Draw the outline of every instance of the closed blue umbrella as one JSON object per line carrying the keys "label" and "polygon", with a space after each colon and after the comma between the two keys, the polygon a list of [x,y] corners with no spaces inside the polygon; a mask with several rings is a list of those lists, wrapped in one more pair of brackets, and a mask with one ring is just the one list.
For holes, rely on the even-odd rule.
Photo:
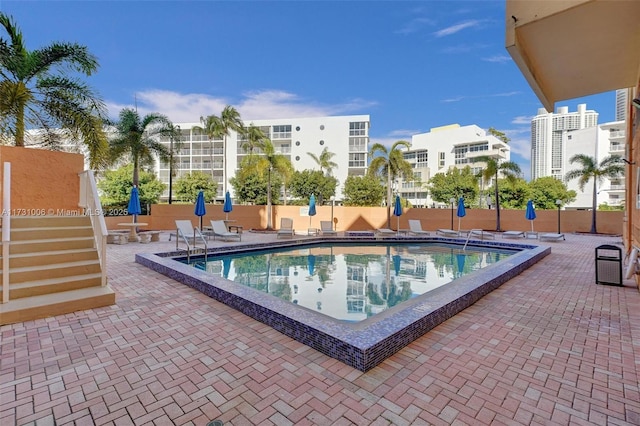
{"label": "closed blue umbrella", "polygon": [[203,217],[205,214],[206,216],[206,211],[204,195],[203,191],[200,191],[197,197],[194,211],[195,215],[200,217],[200,229],[202,229]]}
{"label": "closed blue umbrella", "polygon": [[223,268],[222,273],[222,274],[225,279],[228,279],[229,274],[230,270],[231,262],[232,262],[230,257],[226,257],[222,259]]}
{"label": "closed blue umbrella", "polygon": [[313,276],[314,272],[316,257],[315,259],[315,255],[310,254],[309,256],[308,254],[308,271],[310,276]]}
{"label": "closed blue umbrella", "polygon": [[223,212],[227,213],[226,214],[226,220],[228,220],[228,213],[232,211],[233,209],[232,201],[230,195],[229,191],[227,191],[225,195],[225,199],[223,207]]}
{"label": "closed blue umbrella", "polygon": [[466,216],[466,212],[464,204],[464,200],[461,196],[458,202],[457,215],[459,219],[459,230],[460,232],[461,224],[461,218],[465,216]]}
{"label": "closed blue umbrella", "polygon": [[465,263],[466,259],[466,255],[464,254],[458,253],[460,254],[456,254],[456,258],[458,271],[458,275],[462,275],[462,274],[464,271]]}
{"label": "closed blue umbrella", "polygon": [[531,221],[531,225],[532,233],[534,230],[534,226],[533,222],[536,218],[536,215],[534,206],[532,200],[528,200],[526,207],[526,210],[525,215],[526,219]]}
{"label": "closed blue umbrella", "polygon": [[397,218],[397,231],[399,231],[399,218],[402,214],[402,208],[401,201],[399,195],[396,195],[396,197],[394,205],[394,209],[393,213]]}
{"label": "closed blue umbrella", "polygon": [[309,227],[311,227],[311,217],[316,215],[316,202],[314,194],[312,194],[310,198],[309,205],[308,213],[310,217],[310,223]]}
{"label": "closed blue umbrella", "polygon": [[131,191],[130,199],[129,201],[127,210],[129,214],[133,215],[133,222],[136,222],[136,216],[141,214],[141,209],[139,197],[139,193],[137,187],[134,186]]}
{"label": "closed blue umbrella", "polygon": [[399,255],[395,255],[391,257],[393,258],[392,259],[394,267],[395,275],[398,276],[401,268],[401,256]]}

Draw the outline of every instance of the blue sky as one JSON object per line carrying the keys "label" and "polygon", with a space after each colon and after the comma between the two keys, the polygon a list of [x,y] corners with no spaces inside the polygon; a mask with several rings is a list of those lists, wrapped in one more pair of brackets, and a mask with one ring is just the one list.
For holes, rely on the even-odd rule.
{"label": "blue sky", "polygon": [[[0,10],[14,18],[21,29],[28,49],[35,49],[56,41],[70,41],[85,45],[99,58],[100,71],[86,80],[101,94],[114,118],[122,108],[136,105],[140,113],[159,112],[176,121],[198,121],[200,116],[219,113],[228,103],[237,108],[244,120],[325,115],[369,114],[371,118],[370,141],[388,144],[432,128],[453,123],[497,128],[511,137],[512,160],[520,164],[528,179],[530,166],[530,119],[541,105],[505,49],[504,1],[297,1],[83,1],[0,1]],[[598,112],[600,124],[614,119],[615,94],[609,93],[558,103],[574,112],[579,102]]]}

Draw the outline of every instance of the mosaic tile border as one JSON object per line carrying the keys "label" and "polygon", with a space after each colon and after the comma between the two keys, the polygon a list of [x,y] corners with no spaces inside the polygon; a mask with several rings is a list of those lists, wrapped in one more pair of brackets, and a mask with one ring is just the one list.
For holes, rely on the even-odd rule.
{"label": "mosaic tile border", "polygon": [[[550,254],[552,248],[545,246],[489,241],[482,242],[472,241],[469,246],[517,249],[521,251],[499,262],[474,273],[457,279],[454,284],[441,287],[358,323],[348,323],[333,319],[316,312],[210,274],[174,260],[172,257],[184,256],[184,252],[175,252],[152,254],[136,254],[136,262],[197,290],[267,325],[296,340],[361,371],[367,371],[441,323],[470,306],[482,297]],[[332,241],[343,243],[349,238],[292,239],[284,242],[216,248],[209,251],[209,255],[236,253],[262,249],[314,244],[325,244]],[[465,239],[433,238],[400,238],[386,238],[384,242],[416,243],[437,242],[464,244]]]}

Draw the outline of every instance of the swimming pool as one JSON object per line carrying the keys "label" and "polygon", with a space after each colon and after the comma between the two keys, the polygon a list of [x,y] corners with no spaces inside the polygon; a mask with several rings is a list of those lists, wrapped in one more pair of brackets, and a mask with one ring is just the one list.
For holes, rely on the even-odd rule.
{"label": "swimming pool", "polygon": [[[136,262],[189,286],[249,316],[270,326],[288,336],[361,371],[367,371],[427,332],[472,304],[485,295],[547,256],[551,250],[548,246],[493,241],[479,242],[472,241],[468,247],[491,247],[518,251],[514,254],[473,273],[457,278],[454,286],[442,286],[422,295],[412,298],[377,315],[355,323],[338,320],[317,312],[241,285],[178,261],[176,257],[184,256],[184,252],[144,253],[136,254]],[[266,249],[295,247],[310,244],[310,239],[297,240],[293,239],[243,246],[223,247],[209,250],[212,256],[224,254],[228,255]],[[413,239],[404,237],[397,240],[400,244],[445,243],[456,243],[461,249],[466,240],[438,237]],[[344,238],[316,239],[318,246],[328,242],[340,244],[350,240]],[[370,240],[375,243],[375,238],[360,238],[359,242]]]}
{"label": "swimming pool", "polygon": [[361,243],[325,244],[212,257],[181,261],[213,274],[340,320],[352,322],[362,321],[413,298],[450,283],[454,280],[503,259],[517,251],[500,248],[471,247],[464,251],[452,244],[399,244],[381,242],[377,243]]}

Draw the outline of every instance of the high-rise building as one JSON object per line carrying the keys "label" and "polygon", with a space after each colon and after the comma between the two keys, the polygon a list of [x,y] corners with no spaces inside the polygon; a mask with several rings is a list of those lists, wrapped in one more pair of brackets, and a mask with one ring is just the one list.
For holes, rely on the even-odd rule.
{"label": "high-rise building", "polygon": [[616,92],[615,118],[615,121],[626,121],[627,113],[627,106],[629,94],[629,89],[617,89]]}
{"label": "high-rise building", "polygon": [[[261,129],[272,142],[276,152],[289,158],[295,170],[320,169],[310,154],[319,157],[325,148],[334,155],[331,160],[338,165],[332,171],[332,175],[338,179],[339,184],[336,190],[336,199],[342,199],[342,189],[347,176],[361,176],[365,174],[368,166],[369,133],[370,121],[369,115],[344,116],[280,119],[245,120],[245,126],[253,125]],[[177,155],[174,180],[188,173],[196,171],[212,174],[214,181],[218,183],[217,201],[223,200],[225,187],[233,195],[233,189],[228,179],[234,176],[242,160],[248,153],[244,148],[245,142],[239,134],[232,130],[226,139],[228,149],[224,150],[224,139],[220,137],[210,141],[206,134],[197,129],[202,123],[175,123],[180,129],[182,146]],[[164,162],[156,162],[156,172],[162,182],[169,183],[169,164]],[[172,143],[167,137],[159,141],[168,147]],[[164,200],[168,198],[168,188],[163,195]]]}
{"label": "high-rise building", "polygon": [[577,112],[569,112],[567,107],[559,107],[557,113],[548,113],[544,108],[540,108],[537,115],[531,120],[531,178],[536,179],[540,177],[551,176],[562,180],[566,171],[564,167],[566,163],[566,136],[568,132],[597,126],[598,113],[592,110],[586,110],[586,104],[579,104]]}

